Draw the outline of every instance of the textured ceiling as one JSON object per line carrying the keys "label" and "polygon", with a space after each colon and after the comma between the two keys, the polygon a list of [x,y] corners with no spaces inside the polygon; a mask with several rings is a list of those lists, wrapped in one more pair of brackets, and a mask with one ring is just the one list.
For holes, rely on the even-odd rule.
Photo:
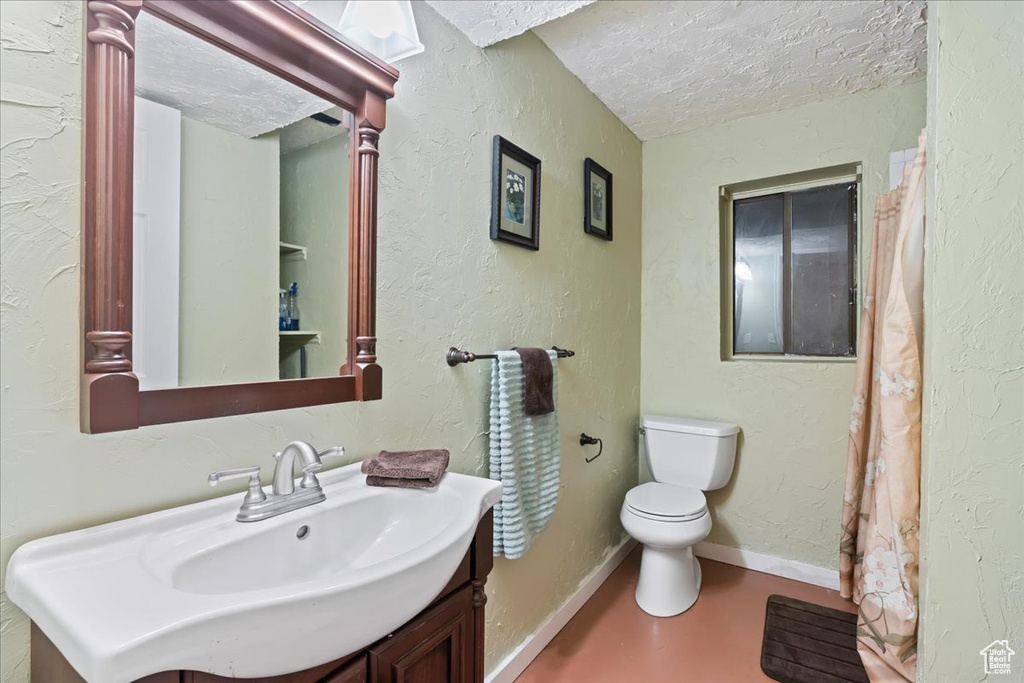
{"label": "textured ceiling", "polygon": [[604,0],[532,29],[576,76],[643,141],[758,113],[779,110],[876,87],[920,79],[925,75],[925,1],[917,0],[896,2],[875,0],[766,1],[672,1]]}
{"label": "textured ceiling", "polygon": [[180,110],[182,115],[246,137],[251,137],[275,130],[312,114],[330,109],[330,103],[149,14],[142,11],[137,24],[136,45],[136,93],[140,96]]}
{"label": "textured ceiling", "polygon": [[468,37],[477,47],[484,47],[521,34],[539,25],[566,15],[596,1],[589,0],[425,0],[429,5]]}
{"label": "textured ceiling", "polygon": [[[582,0],[427,0],[428,4],[482,47],[533,29],[563,63],[643,141],[749,115],[788,108],[866,89],[920,79],[925,69],[925,0],[714,1]],[[330,107],[326,102],[143,12],[138,28],[137,89],[140,95],[180,109],[184,115],[247,136],[263,134]]]}

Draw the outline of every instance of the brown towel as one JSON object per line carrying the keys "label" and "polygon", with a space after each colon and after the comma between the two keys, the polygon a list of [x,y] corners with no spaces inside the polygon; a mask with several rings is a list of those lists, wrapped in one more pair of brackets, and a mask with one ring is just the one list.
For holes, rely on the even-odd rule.
{"label": "brown towel", "polygon": [[449,464],[449,451],[445,449],[400,452],[381,451],[380,455],[362,460],[361,471],[367,475],[366,483],[371,486],[389,486],[407,488],[432,488],[436,485]]}
{"label": "brown towel", "polygon": [[554,402],[552,393],[553,371],[551,360],[546,350],[538,348],[513,348],[519,353],[523,366],[525,379],[524,390],[524,411],[526,415],[531,416],[547,414],[554,411]]}

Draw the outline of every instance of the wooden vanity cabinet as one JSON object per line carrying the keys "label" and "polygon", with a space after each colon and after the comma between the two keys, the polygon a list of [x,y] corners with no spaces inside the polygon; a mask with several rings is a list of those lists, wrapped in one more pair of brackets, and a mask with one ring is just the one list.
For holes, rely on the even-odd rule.
{"label": "wooden vanity cabinet", "polygon": [[[314,668],[286,675],[255,679],[239,679],[192,671],[167,671],[140,679],[137,683],[225,683],[243,681],[247,683],[483,683],[485,582],[493,565],[492,546],[493,512],[488,512],[480,522],[470,548],[451,580],[435,601],[413,619],[384,638],[363,650]],[[85,683],[50,640],[32,624],[32,683]]]}
{"label": "wooden vanity cabinet", "polygon": [[371,647],[368,654],[369,680],[375,683],[433,683],[440,681],[455,683],[471,683],[473,679],[473,620],[472,587],[467,585],[448,598],[432,607],[388,638]]}

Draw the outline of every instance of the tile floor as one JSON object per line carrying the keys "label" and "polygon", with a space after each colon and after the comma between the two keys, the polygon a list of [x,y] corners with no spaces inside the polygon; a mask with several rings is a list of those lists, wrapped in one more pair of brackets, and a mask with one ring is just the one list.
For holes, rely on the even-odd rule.
{"label": "tile floor", "polygon": [[771,681],[760,670],[760,655],[767,596],[776,593],[851,612],[856,608],[834,591],[701,558],[703,585],[698,601],[690,610],[673,618],[657,618],[646,614],[636,605],[634,595],[640,560],[640,548],[635,550],[521,675],[515,683],[737,683]]}

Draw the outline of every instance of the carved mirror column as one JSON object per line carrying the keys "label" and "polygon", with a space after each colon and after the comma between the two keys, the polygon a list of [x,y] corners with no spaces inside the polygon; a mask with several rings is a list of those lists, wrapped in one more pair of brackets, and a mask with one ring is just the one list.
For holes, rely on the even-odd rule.
{"label": "carved mirror column", "polygon": [[132,148],[132,124],[134,113],[134,23],[142,7],[142,0],[90,0],[87,4],[84,61],[85,74],[84,131],[84,180],[82,246],[83,281],[84,372],[82,380],[81,413],[83,431],[105,432],[139,427],[138,382],[126,353],[132,330],[131,230],[118,229],[131,225]]}
{"label": "carved mirror column", "polygon": [[379,399],[381,395],[382,374],[376,356],[376,330],[375,303],[376,281],[376,234],[375,225],[377,208],[376,189],[379,138],[384,126],[385,102],[378,98],[368,97],[356,117],[357,153],[354,159],[356,166],[353,176],[353,191],[359,194],[360,200],[353,203],[354,210],[350,246],[350,283],[349,358],[353,360],[341,370],[343,375],[350,374],[356,377],[357,391],[366,400]]}

